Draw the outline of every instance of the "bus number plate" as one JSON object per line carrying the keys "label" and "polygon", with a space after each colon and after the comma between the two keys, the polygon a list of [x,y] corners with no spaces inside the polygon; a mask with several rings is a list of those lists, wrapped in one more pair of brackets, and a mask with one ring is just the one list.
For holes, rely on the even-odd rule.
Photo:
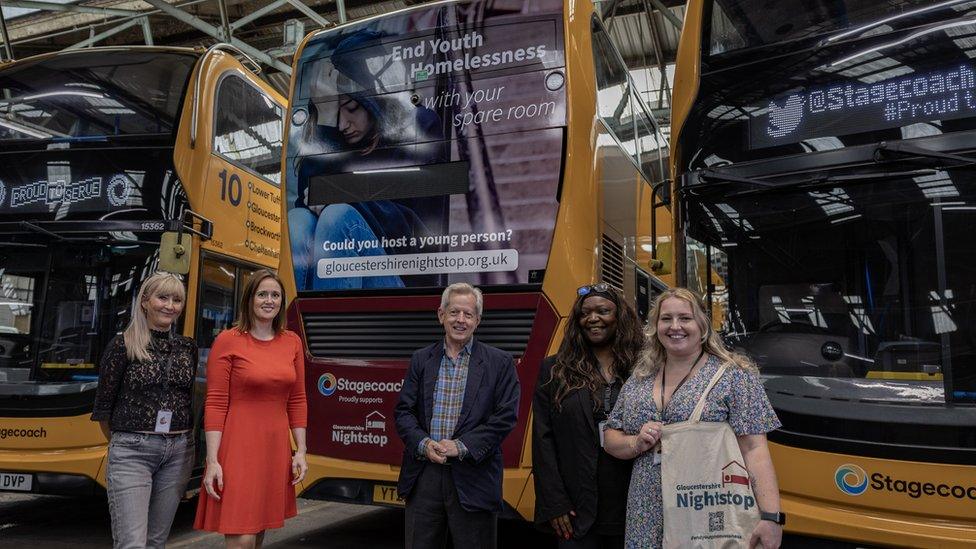
{"label": "bus number plate", "polygon": [[32,475],[28,474],[14,473],[8,473],[0,472],[0,490],[22,491],[27,492],[31,491],[32,487]]}
{"label": "bus number plate", "polygon": [[404,501],[398,496],[396,486],[376,484],[373,490],[373,502],[377,504],[383,504],[400,506],[404,506]]}

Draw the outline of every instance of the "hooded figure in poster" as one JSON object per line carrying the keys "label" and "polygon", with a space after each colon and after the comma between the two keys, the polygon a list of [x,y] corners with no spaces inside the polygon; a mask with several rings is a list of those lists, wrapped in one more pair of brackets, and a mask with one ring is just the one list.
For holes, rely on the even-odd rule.
{"label": "hooded figure in poster", "polygon": [[[384,93],[384,72],[400,67],[376,62],[388,58],[378,46],[382,34],[369,30],[360,30],[352,34],[339,37],[328,63],[315,64],[316,72],[311,78],[307,119],[302,134],[303,146],[317,154],[302,157],[295,167],[295,193],[289,193],[289,228],[297,283],[300,289],[325,290],[404,287],[404,281],[396,275],[321,278],[316,272],[319,261],[323,259],[414,253],[420,251],[408,245],[392,250],[381,246],[361,247],[357,243],[393,241],[446,233],[448,217],[448,197],[411,198],[316,205],[308,204],[309,188],[315,176],[423,165],[447,161],[450,155],[440,118],[432,110],[410,103],[410,92]],[[409,285],[437,285],[440,281],[438,275],[420,275],[412,278]],[[334,99],[316,101],[325,95]]]}

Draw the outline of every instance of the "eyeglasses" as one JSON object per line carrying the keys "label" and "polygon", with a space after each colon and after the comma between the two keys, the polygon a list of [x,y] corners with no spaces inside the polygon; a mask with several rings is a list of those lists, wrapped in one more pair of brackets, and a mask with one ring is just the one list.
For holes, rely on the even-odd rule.
{"label": "eyeglasses", "polygon": [[256,297],[261,300],[267,300],[269,299],[275,301],[280,301],[283,295],[279,292],[260,291],[256,293]]}
{"label": "eyeglasses", "polygon": [[602,293],[610,293],[611,286],[608,283],[603,282],[595,284],[589,285],[585,285],[578,288],[577,292],[578,296],[585,296],[593,292]]}

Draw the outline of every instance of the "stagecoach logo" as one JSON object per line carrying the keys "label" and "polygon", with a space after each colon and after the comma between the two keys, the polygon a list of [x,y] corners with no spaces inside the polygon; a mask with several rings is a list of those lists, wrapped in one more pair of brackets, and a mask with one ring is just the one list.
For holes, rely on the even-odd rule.
{"label": "stagecoach logo", "polygon": [[125,206],[130,194],[130,186],[127,177],[122,175],[115,175],[110,181],[107,187],[107,196],[110,203],[114,206],[118,207]]}
{"label": "stagecoach logo", "polygon": [[864,493],[868,486],[868,476],[864,469],[854,464],[845,464],[838,467],[835,473],[835,482],[839,490],[846,494],[853,496],[858,496]]}
{"label": "stagecoach logo", "polygon": [[331,396],[336,391],[337,385],[337,381],[334,375],[330,373],[325,373],[318,379],[318,389],[323,396]]}

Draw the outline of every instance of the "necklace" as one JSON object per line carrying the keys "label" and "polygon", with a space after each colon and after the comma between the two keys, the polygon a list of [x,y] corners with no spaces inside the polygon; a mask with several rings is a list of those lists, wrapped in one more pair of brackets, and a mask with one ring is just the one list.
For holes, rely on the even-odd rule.
{"label": "necklace", "polygon": [[674,394],[676,393],[689,377],[698,362],[705,355],[705,349],[703,348],[700,353],[692,364],[688,371],[676,386],[672,392],[671,399],[670,398],[666,404],[665,399],[666,383],[666,362],[662,369],[661,374],[662,378],[661,389],[661,406],[660,410],[662,418],[663,417],[668,405],[673,399]]}

